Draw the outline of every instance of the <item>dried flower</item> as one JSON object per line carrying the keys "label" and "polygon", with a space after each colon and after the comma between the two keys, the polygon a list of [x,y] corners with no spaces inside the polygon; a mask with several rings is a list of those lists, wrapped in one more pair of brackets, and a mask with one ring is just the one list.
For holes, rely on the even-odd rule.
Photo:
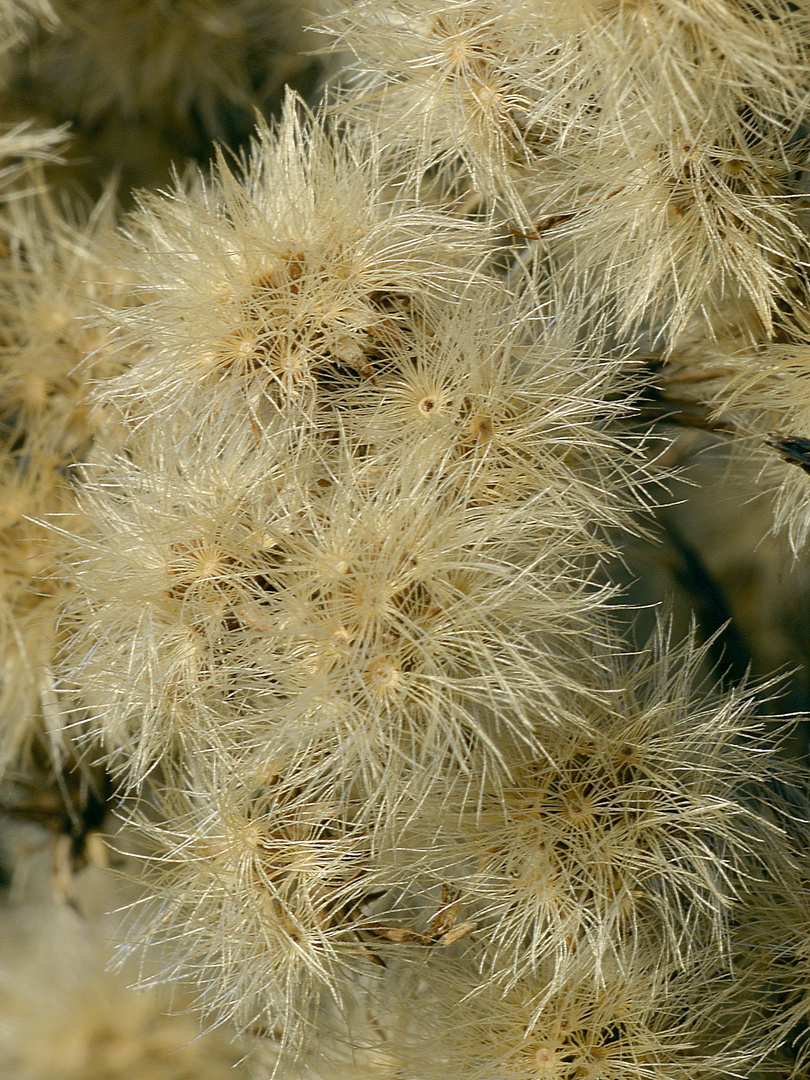
{"label": "dried flower", "polygon": [[0,737],[0,774],[22,749],[41,723],[42,702],[52,695],[52,678],[48,670],[56,639],[56,609],[66,586],[53,572],[59,543],[54,527],[81,531],[81,520],[76,505],[73,466],[85,454],[99,432],[108,427],[108,418],[89,403],[91,382],[111,372],[120,359],[112,360],[109,346],[114,333],[88,322],[97,302],[123,303],[125,283],[103,279],[100,251],[111,229],[112,203],[108,197],[84,221],[67,219],[46,195],[35,199],[13,201],[6,209],[3,224],[10,250],[0,270],[0,318],[3,328],[0,356],[0,598],[0,647],[4,661],[0,687],[3,721]]}

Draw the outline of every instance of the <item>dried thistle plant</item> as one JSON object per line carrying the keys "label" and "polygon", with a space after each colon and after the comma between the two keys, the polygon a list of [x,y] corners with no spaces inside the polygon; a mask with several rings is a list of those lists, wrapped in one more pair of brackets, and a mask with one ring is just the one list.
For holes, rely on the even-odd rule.
{"label": "dried thistle plant", "polygon": [[[100,771],[134,840],[140,884],[120,954],[142,962],[141,984],[187,982],[208,1023],[233,1024],[259,1042],[259,1076],[407,1080],[665,1080],[798,1077],[807,1063],[806,950],[777,924],[781,904],[805,924],[802,860],[808,814],[782,798],[778,739],[755,721],[757,693],[743,686],[719,689],[707,675],[711,648],[660,636],[633,658],[621,637],[612,562],[678,453],[658,428],[654,439],[636,408],[650,368],[633,355],[648,348],[672,378],[694,379],[699,403],[741,373],[735,406],[743,427],[783,419],[802,440],[803,169],[810,9],[804,0],[578,0],[574,3],[392,2],[331,6],[333,33],[359,58],[332,102],[335,121],[289,97],[278,125],[262,124],[234,165],[219,151],[210,170],[143,194],[112,245],[109,202],[81,221],[66,218],[57,195],[20,197],[3,209],[0,381],[3,488],[5,762],[17,762],[34,728]],[[273,63],[259,55],[278,7],[262,3],[106,4],[58,3],[63,25],[37,44],[44,71],[87,124],[119,109],[207,132],[277,78]],[[105,40],[119,15],[130,31],[88,75],[87,42]],[[198,56],[226,37],[211,66],[183,67],[180,42]],[[805,528],[805,506],[789,512],[797,550]]]}

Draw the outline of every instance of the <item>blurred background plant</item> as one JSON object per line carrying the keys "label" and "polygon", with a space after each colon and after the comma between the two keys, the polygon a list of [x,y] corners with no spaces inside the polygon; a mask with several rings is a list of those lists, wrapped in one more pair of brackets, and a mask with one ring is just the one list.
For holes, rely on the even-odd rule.
{"label": "blurred background plant", "polygon": [[0,475],[0,1074],[16,1080],[253,1076],[411,1080],[798,1079],[810,1062],[810,890],[807,857],[808,578],[805,549],[810,465],[806,166],[810,72],[810,2],[779,0],[361,0],[293,5],[284,0],[3,0],[0,90]]}

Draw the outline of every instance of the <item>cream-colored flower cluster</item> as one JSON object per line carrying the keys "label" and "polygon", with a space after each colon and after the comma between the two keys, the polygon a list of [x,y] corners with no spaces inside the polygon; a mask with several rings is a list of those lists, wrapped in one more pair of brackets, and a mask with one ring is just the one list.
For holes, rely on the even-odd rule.
{"label": "cream-colored flower cluster", "polygon": [[[590,729],[573,705],[600,650],[594,617],[601,589],[590,581],[606,528],[621,521],[625,499],[602,494],[639,470],[606,423],[624,410],[619,365],[608,360],[584,378],[582,353],[532,337],[512,319],[508,294],[481,270],[489,229],[419,205],[414,189],[382,183],[380,153],[364,133],[338,137],[314,119],[298,119],[292,100],[277,133],[261,133],[239,178],[221,164],[210,183],[145,204],[132,226],[132,257],[143,302],[113,314],[129,364],[121,374],[102,382],[93,402],[130,432],[120,448],[89,454],[80,501],[85,527],[69,556],[73,570],[61,670],[86,716],[80,722],[91,738],[101,737],[108,765],[130,792],[152,791],[167,825],[151,825],[170,879],[149,937],[191,937],[182,959],[217,1012],[301,1038],[295,1015],[308,1009],[309,984],[336,994],[352,968],[374,966],[376,938],[391,944],[417,899],[398,895],[421,863],[398,865],[406,824],[441,806],[452,815],[504,788],[517,761],[555,756],[550,733]],[[394,929],[375,935],[373,909],[382,903]]]}
{"label": "cream-colored flower cluster", "polygon": [[[717,635],[675,642],[665,625],[636,653],[624,642],[616,565],[627,535],[645,535],[674,456],[665,429],[649,426],[649,350],[676,371],[704,347],[723,357],[720,385],[741,361],[723,341],[752,348],[799,325],[805,239],[800,200],[810,29],[806,2],[696,0],[360,2],[329,13],[329,27],[360,61],[323,105],[310,109],[294,94],[238,153],[139,196],[117,232],[110,193],[92,211],[68,211],[33,167],[9,191],[0,222],[0,647],[0,765],[17,794],[7,812],[59,823],[75,870],[88,859],[82,814],[22,800],[24,769],[45,756],[61,792],[72,769],[126,821],[142,871],[121,951],[143,956],[144,981],[190,982],[203,1015],[255,1037],[258,1076],[408,1080],[670,1080],[799,1077],[808,1062],[804,774],[779,758],[779,733],[757,722],[757,695],[710,672]],[[159,127],[173,111],[209,136],[278,74],[274,48],[260,58],[277,4],[59,2],[13,78],[36,89],[34,58],[81,125],[129,112]],[[117,20],[132,32],[87,73],[87,59]]]}
{"label": "cream-colored flower cluster", "polygon": [[527,0],[507,5],[478,0],[436,4],[427,0],[364,1],[339,6],[332,23],[341,43],[358,58],[344,101],[347,110],[374,119],[392,143],[407,144],[426,166],[467,169],[476,191],[501,203],[514,231],[535,241],[552,277],[562,274],[566,302],[613,302],[622,332],[649,322],[665,347],[697,308],[717,308],[717,294],[739,284],[767,328],[791,278],[787,260],[806,245],[797,221],[795,176],[803,161],[799,132],[806,121],[808,16],[805,5],[773,0],[574,0]]}
{"label": "cream-colored flower cluster", "polygon": [[[687,365],[661,377],[677,403],[687,380],[689,394],[754,438],[748,443],[778,494],[777,525],[787,524],[795,550],[803,548],[807,529],[807,476],[783,464],[768,437],[810,440],[802,356],[807,344],[806,223],[808,5],[774,0],[581,0],[568,4],[539,0],[506,5],[474,0],[437,4],[413,0],[345,4],[329,3],[331,32],[355,57],[341,101],[342,110],[377,123],[391,145],[406,145],[427,168],[466,176],[474,192],[501,207],[512,236],[526,243],[530,291],[559,305],[580,304],[591,335],[617,336]],[[761,351],[775,337],[779,344],[773,357]]]}

